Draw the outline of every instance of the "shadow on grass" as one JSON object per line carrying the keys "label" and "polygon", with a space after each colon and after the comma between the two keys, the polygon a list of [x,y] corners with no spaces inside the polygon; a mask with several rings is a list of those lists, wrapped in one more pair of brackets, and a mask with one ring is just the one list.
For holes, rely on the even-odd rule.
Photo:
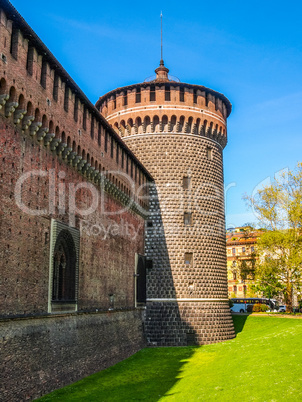
{"label": "shadow on grass", "polygon": [[236,335],[241,332],[242,332],[243,329],[246,321],[248,317],[248,315],[232,315],[234,325],[235,333]]}
{"label": "shadow on grass", "polygon": [[154,402],[159,400],[163,396],[181,379],[183,368],[194,353],[197,347],[164,347],[160,348],[147,348],[142,350],[131,357],[119,363],[112,367],[90,376],[78,382],[47,395],[40,399],[40,401],[110,401],[143,401]]}

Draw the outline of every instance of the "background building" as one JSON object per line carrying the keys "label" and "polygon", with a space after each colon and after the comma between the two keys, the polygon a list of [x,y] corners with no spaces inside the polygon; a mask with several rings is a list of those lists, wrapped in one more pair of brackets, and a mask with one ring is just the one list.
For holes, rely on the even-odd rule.
{"label": "background building", "polygon": [[253,283],[253,271],[255,266],[256,258],[255,254],[257,241],[258,237],[263,233],[249,226],[244,227],[238,227],[227,231],[226,235],[227,257],[228,283],[228,291],[229,297],[250,297],[254,296],[254,291],[250,288]]}

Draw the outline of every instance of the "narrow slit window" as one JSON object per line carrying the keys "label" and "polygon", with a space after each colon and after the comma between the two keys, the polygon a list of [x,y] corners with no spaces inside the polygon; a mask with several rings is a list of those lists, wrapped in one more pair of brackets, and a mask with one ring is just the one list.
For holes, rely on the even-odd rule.
{"label": "narrow slit window", "polygon": [[64,102],[64,109],[67,113],[69,109],[69,89],[67,85],[65,84]]}
{"label": "narrow slit window", "polygon": [[12,30],[10,48],[10,52],[13,57],[17,60],[18,58],[18,47],[19,33],[19,29],[17,29],[13,24]]}
{"label": "narrow slit window", "polygon": [[90,133],[91,139],[94,139],[94,118],[95,117],[91,116],[91,129]]}
{"label": "narrow slit window", "polygon": [[111,138],[111,158],[113,158],[114,154],[114,141],[112,137]]}
{"label": "narrow slit window", "polygon": [[41,78],[40,83],[43,88],[46,89],[46,85],[47,69],[47,63],[45,59],[43,58],[41,70]]}
{"label": "narrow slit window", "polygon": [[212,160],[213,158],[213,152],[212,148],[208,147],[207,148],[206,152],[207,154],[207,158],[208,160]]}
{"label": "narrow slit window", "polygon": [[105,140],[104,149],[106,153],[108,149],[108,133],[109,132],[105,131]]}
{"label": "narrow slit window", "polygon": [[184,176],[183,179],[183,189],[189,189],[191,184],[191,177],[187,176]]}
{"label": "narrow slit window", "polygon": [[150,101],[155,101],[156,99],[155,85],[151,85],[150,88]]}
{"label": "narrow slit window", "polygon": [[188,253],[188,252],[184,254],[184,259],[185,265],[192,266],[193,264],[193,253]]}
{"label": "narrow slit window", "polygon": [[59,76],[55,73],[54,79],[53,90],[53,98],[56,102],[58,100],[58,96],[59,80]]}
{"label": "narrow slit window", "polygon": [[29,46],[28,49],[27,57],[27,61],[26,68],[29,74],[32,75],[33,75],[33,64],[34,52],[34,48],[31,46]]}
{"label": "narrow slit window", "polygon": [[78,120],[78,99],[79,98],[75,97],[74,110],[74,119],[76,123]]}
{"label": "narrow slit window", "polygon": [[193,91],[193,101],[196,105],[197,103],[197,91],[195,88]]}
{"label": "narrow slit window", "polygon": [[123,106],[127,106],[128,104],[128,98],[127,93],[124,93],[123,98]]}
{"label": "narrow slit window", "polygon": [[184,88],[180,87],[180,95],[179,93],[180,97],[180,101],[183,102],[184,102],[185,98],[184,100]]}
{"label": "narrow slit window", "polygon": [[170,87],[171,86],[167,85],[165,87],[165,101],[170,101],[171,99]]}
{"label": "narrow slit window", "polygon": [[192,213],[186,212],[184,214],[184,224],[185,226],[189,226],[192,225]]}
{"label": "narrow slit window", "polygon": [[83,129],[86,130],[87,124],[87,111],[86,107],[84,107],[83,116]]}
{"label": "narrow slit window", "polygon": [[139,87],[137,88],[136,89],[136,103],[140,103],[141,101],[141,88]]}

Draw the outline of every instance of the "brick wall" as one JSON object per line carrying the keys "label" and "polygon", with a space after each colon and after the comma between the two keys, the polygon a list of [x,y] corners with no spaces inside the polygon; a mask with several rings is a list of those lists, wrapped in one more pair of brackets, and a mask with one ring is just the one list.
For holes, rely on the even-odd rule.
{"label": "brick wall", "polygon": [[[1,265],[0,288],[0,338],[3,367],[0,399],[9,401],[32,399],[111,365],[135,352],[144,345],[141,312],[135,309],[135,256],[144,253],[144,218],[147,212],[147,202],[137,194],[138,188],[153,178],[108,124],[54,57],[8,1],[2,1],[0,13],[0,172],[1,207],[0,212],[0,253]],[[78,266],[78,287],[76,304],[71,315],[64,313],[54,313],[50,302],[52,298],[51,243],[54,239],[51,229],[53,220],[80,232]]]}
{"label": "brick wall", "polygon": [[118,312],[57,316],[19,320],[0,321],[0,348],[1,370],[0,397],[1,401],[6,402],[31,400],[39,397],[53,390],[74,382],[114,364],[136,352],[145,345],[142,336],[142,319],[140,311],[130,310],[126,312]]}

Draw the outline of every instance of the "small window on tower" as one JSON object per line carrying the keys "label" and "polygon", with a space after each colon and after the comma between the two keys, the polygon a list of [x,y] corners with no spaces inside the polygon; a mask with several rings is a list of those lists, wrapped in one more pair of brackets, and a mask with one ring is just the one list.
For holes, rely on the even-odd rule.
{"label": "small window on tower", "polygon": [[184,176],[183,179],[183,189],[189,189],[190,187],[191,182],[191,178],[188,176]]}
{"label": "small window on tower", "polygon": [[184,102],[184,88],[180,87],[180,101],[183,102]]}
{"label": "small window on tower", "polygon": [[185,212],[184,215],[184,225],[186,226],[190,226],[192,223],[192,213]]}
{"label": "small window on tower", "polygon": [[123,106],[127,106],[128,105],[128,101],[127,92],[125,92],[123,96]]}
{"label": "small window on tower", "polygon": [[192,266],[193,264],[193,253],[185,253],[184,256],[184,261],[186,265]]}
{"label": "small window on tower", "polygon": [[151,85],[150,88],[150,101],[155,101],[156,99],[155,85]]}
{"label": "small window on tower", "polygon": [[170,87],[171,86],[167,85],[165,87],[165,101],[169,101],[171,100]]}
{"label": "small window on tower", "polygon": [[113,109],[116,109],[116,95],[114,95],[113,98]]}
{"label": "small window on tower", "polygon": [[137,88],[136,89],[136,103],[140,103],[141,101],[141,88],[139,87]]}
{"label": "small window on tower", "polygon": [[197,91],[195,88],[193,91],[193,101],[196,105],[197,101]]}
{"label": "small window on tower", "polygon": [[208,146],[206,151],[207,153],[207,158],[208,160],[212,160],[213,158],[213,153],[212,148],[209,147]]}

